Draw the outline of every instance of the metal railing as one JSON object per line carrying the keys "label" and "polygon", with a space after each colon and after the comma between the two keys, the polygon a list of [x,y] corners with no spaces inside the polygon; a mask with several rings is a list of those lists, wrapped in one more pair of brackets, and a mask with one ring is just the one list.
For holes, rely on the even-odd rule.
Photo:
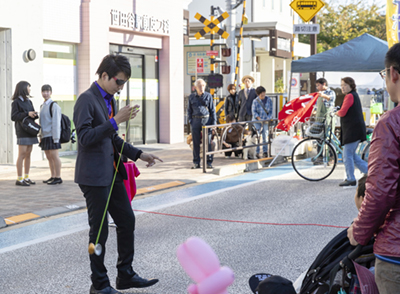
{"label": "metal railing", "polygon": [[[273,132],[273,128],[277,125],[278,121],[277,119],[271,119],[267,120],[250,121],[231,123],[215,125],[208,125],[202,127],[202,139],[203,147],[202,145],[203,157],[203,172],[206,173],[207,155],[209,155],[232,151],[237,151],[242,150],[246,148],[251,148],[265,145],[269,145],[268,154],[270,153],[271,136]],[[243,130],[239,137],[238,147],[223,149],[222,148],[223,143],[225,140],[228,128],[235,125],[239,125],[243,126]],[[209,129],[214,130],[218,145],[215,151],[206,151],[208,148],[208,135]],[[251,131],[256,137],[258,144],[243,146],[244,133],[247,129]],[[268,126],[268,131],[267,142],[263,143],[260,143],[261,139],[261,134],[257,130],[254,125],[258,123],[264,123],[264,127]],[[218,129],[222,129],[222,131],[218,133]]]}

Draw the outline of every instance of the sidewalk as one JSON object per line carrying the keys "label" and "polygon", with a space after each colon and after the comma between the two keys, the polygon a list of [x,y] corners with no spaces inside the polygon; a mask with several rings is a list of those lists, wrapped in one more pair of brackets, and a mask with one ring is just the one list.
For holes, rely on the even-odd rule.
{"label": "sidewalk", "polygon": [[[32,219],[54,215],[86,207],[84,199],[78,186],[74,181],[75,155],[61,157],[62,165],[61,175],[63,180],[63,184],[54,186],[43,184],[42,181],[48,179],[50,175],[47,160],[31,162],[30,178],[37,183],[28,187],[16,186],[16,165],[0,165],[0,228],[4,226],[4,220],[9,225]],[[271,159],[249,160],[244,160],[237,158],[226,159],[223,153],[214,156],[213,170],[207,169],[207,173],[203,173],[201,169],[192,169],[192,151],[186,143],[177,144],[156,144],[135,146],[143,151],[156,155],[164,161],[150,168],[145,167],[145,162],[140,160],[136,162],[141,174],[137,179],[138,192],[135,198],[146,197],[155,192],[170,188],[179,187],[185,185],[218,180],[224,176],[229,176],[264,167]]]}

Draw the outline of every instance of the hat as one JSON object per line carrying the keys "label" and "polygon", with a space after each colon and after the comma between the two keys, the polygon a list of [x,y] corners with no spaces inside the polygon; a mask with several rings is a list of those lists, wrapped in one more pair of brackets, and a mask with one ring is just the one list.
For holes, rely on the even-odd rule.
{"label": "hat", "polygon": [[256,293],[261,294],[296,294],[296,292],[293,286],[292,282],[287,279],[280,276],[271,276],[261,281],[256,290]]}
{"label": "hat", "polygon": [[250,79],[252,82],[253,84],[255,81],[254,77],[253,77],[250,75],[245,75],[242,79],[242,83],[244,83],[246,79]]}
{"label": "hat", "polygon": [[360,265],[353,261],[353,262],[360,285],[361,291],[362,294],[379,294],[379,293],[375,280],[374,274],[368,269]]}

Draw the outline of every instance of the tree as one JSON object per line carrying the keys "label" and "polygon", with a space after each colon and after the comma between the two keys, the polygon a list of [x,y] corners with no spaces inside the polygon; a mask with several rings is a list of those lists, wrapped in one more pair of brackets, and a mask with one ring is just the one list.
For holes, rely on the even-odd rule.
{"label": "tree", "polygon": [[[327,3],[323,9],[322,13],[317,14],[317,19],[320,26],[320,32],[317,37],[317,49],[318,53],[331,49],[340,45],[365,33],[368,33],[380,39],[386,40],[386,16],[379,11],[383,8],[374,4],[367,6],[364,1],[356,0],[352,0],[349,4],[343,5],[335,5],[331,3]],[[309,35],[299,35],[299,42],[310,44]]]}

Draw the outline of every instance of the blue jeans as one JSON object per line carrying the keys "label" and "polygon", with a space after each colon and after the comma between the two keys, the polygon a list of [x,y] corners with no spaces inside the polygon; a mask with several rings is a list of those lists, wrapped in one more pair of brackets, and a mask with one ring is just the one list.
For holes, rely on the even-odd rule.
{"label": "blue jeans", "polygon": [[[261,129],[262,143],[264,143],[268,142],[268,125],[267,123],[261,124],[263,123],[254,123],[254,125],[260,135],[260,131]],[[268,145],[263,145],[263,153],[267,153],[268,151]],[[257,154],[259,154],[260,150],[260,146],[257,146],[256,151]]]}
{"label": "blue jeans", "polygon": [[366,174],[368,171],[368,167],[367,162],[363,160],[356,154],[356,150],[360,141],[360,140],[355,142],[349,143],[344,145],[343,150],[343,159],[345,167],[346,175],[346,179],[349,181],[355,181],[356,179],[354,175],[354,165],[356,165],[359,170],[363,173]]}

